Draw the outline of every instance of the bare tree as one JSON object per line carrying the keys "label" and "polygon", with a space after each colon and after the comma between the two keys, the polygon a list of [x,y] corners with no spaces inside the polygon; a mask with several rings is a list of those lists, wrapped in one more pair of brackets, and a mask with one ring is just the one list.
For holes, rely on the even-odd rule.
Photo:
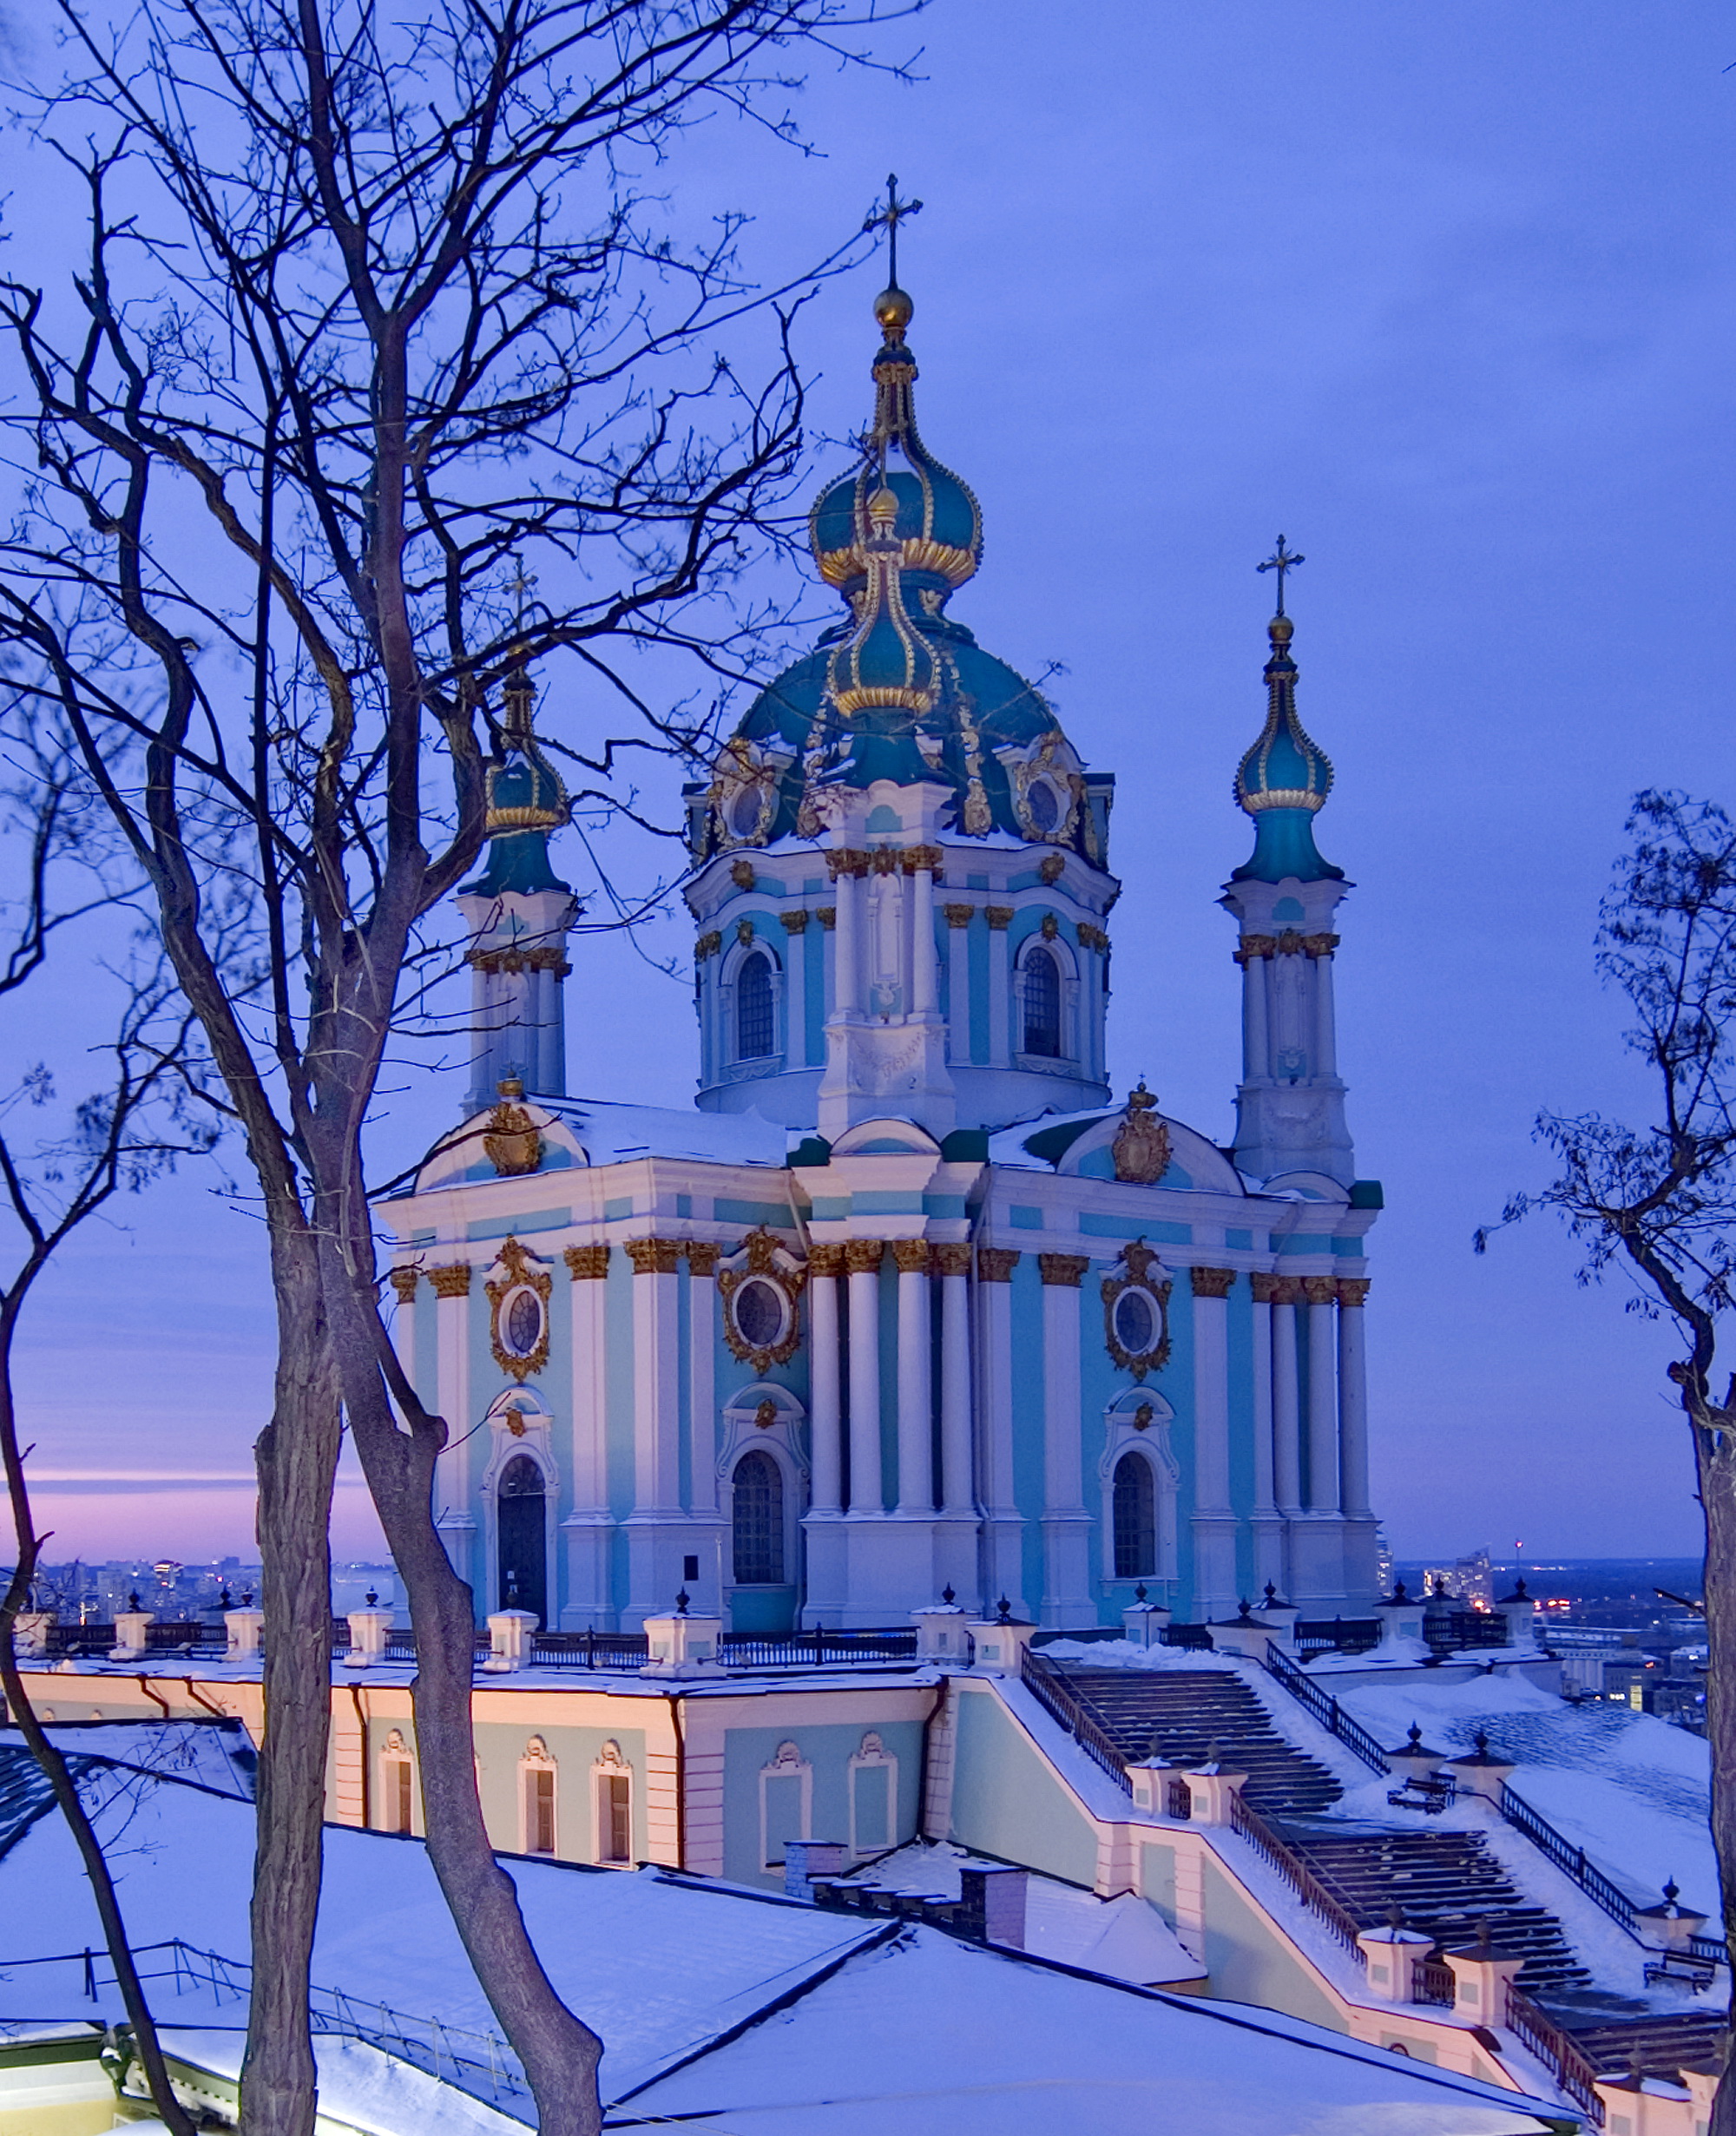
{"label": "bare tree", "polygon": [[[1503,1225],[1544,1209],[1560,1215],[1583,1251],[1577,1278],[1583,1285],[1615,1274],[1630,1279],[1629,1311],[1675,1324],[1684,1353],[1667,1368],[1691,1436],[1706,1536],[1704,1596],[1709,1650],[1706,1707],[1713,1764],[1712,1811],[1726,1937],[1736,1949],[1736,1370],[1720,1398],[1713,1389],[1727,1367],[1736,1244],[1736,828],[1721,807],[1671,791],[1636,795],[1627,826],[1631,841],[1602,904],[1595,954],[1600,974],[1624,994],[1635,1016],[1626,1040],[1649,1075],[1654,1117],[1637,1127],[1596,1114],[1540,1114],[1535,1133],[1561,1162],[1561,1173],[1542,1190],[1513,1196],[1503,1213]],[[1726,2074],[1718,2091],[1712,2136],[1736,2136],[1736,2087]],[[1490,1232],[1483,1230],[1474,1244],[1483,1252]]]}
{"label": "bare tree", "polygon": [[[525,2067],[545,2131],[596,2129],[598,2041],[556,1998],[525,1935],[514,1888],[490,1853],[475,1785],[470,1723],[473,1607],[433,1528],[431,1482],[447,1425],[424,1410],[395,1360],[381,1315],[363,1137],[409,959],[478,850],[500,685],[516,662],[560,657],[628,731],[594,713],[574,743],[603,800],[621,747],[696,748],[699,724],[655,709],[629,655],[649,647],[726,679],[750,661],[767,621],[742,575],[781,521],[799,456],[803,398],[788,337],[798,285],[754,292],[738,260],[739,218],[720,213],[697,245],[672,235],[648,181],[682,171],[683,134],[707,115],[796,137],[785,108],[792,70],[901,7],[868,0],[439,0],[390,22],[366,0],[143,0],[109,42],[61,0],[76,71],[37,111],[37,139],[87,192],[90,250],[69,286],[0,286],[0,319],[13,335],[22,515],[0,553],[0,632],[38,655],[159,903],[165,943],[239,1117],[264,1201],[279,1311],[274,1415],[258,1447],[267,1674],[245,2110],[249,2131],[308,2136],[314,2098],[306,2016],[327,1721],[328,1521],[342,1407],[409,1596],[419,1655],[414,1709],[431,1856],[480,1980]],[[218,884],[253,900],[268,992],[254,1015],[213,962],[207,913]],[[105,770],[102,738],[115,729],[139,739],[146,777],[128,789]]]}
{"label": "bare tree", "polygon": [[[154,2103],[174,2136],[194,2136],[194,2125],[173,2092],[122,1913],[107,1854],[74,1771],[39,1720],[23,1681],[12,1638],[17,1616],[34,1599],[46,1536],[35,1525],[12,1369],[21,1320],[38,1280],[69,1240],[122,1193],[138,1191],[184,1155],[208,1148],[215,1128],[190,1116],[197,1070],[194,1024],[159,950],[136,941],[108,980],[115,998],[115,1029],[98,1055],[104,1069],[99,1087],[64,1107],[57,1103],[54,1075],[44,1062],[18,1063],[10,1087],[0,1092],[0,1206],[10,1216],[16,1250],[0,1278],[0,1454],[15,1539],[15,1563],[0,1598],[0,1692],[45,1778],[79,1850]],[[3,828],[26,854],[0,986],[8,1005],[45,963],[49,944],[70,920],[101,914],[137,933],[137,918],[98,864],[114,843],[80,800],[87,784],[63,738],[28,718],[5,741],[5,756],[16,776]],[[76,895],[61,897],[68,877],[76,878]]]}

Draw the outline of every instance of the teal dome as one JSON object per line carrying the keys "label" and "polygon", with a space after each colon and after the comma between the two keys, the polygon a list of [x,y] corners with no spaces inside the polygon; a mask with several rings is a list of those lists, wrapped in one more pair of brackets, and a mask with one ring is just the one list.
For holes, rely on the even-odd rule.
{"label": "teal dome", "polygon": [[811,542],[820,575],[845,596],[851,615],[759,695],[724,747],[695,837],[700,858],[723,847],[819,835],[816,793],[827,784],[937,784],[953,790],[950,831],[976,838],[996,832],[1075,848],[1097,865],[1106,864],[1077,758],[1040,692],[944,613],[951,592],[976,572],[982,551],[981,511],[970,489],[930,455],[917,433],[911,391],[917,366],[903,337],[911,300],[894,286],[876,303],[884,342],[873,364],[877,413],[858,469],[825,488],[810,513]]}
{"label": "teal dome", "polygon": [[1277,882],[1291,877],[1304,881],[1341,877],[1343,871],[1328,864],[1316,851],[1312,820],[1326,801],[1334,779],[1331,761],[1304,730],[1295,708],[1296,666],[1289,653],[1294,622],[1280,611],[1267,626],[1272,651],[1263,674],[1269,692],[1266,727],[1238,766],[1233,791],[1238,805],[1256,820],[1256,850],[1247,863],[1234,871],[1233,879]]}

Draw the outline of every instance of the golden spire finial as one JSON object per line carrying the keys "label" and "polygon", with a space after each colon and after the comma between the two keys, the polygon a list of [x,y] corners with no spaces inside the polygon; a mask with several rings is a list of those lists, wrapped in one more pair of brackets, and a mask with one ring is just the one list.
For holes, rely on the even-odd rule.
{"label": "golden spire finial", "polygon": [[888,177],[886,206],[870,214],[863,226],[865,231],[885,227],[889,240],[889,285],[874,301],[874,313],[888,345],[900,342],[913,314],[913,300],[898,285],[897,266],[898,228],[902,220],[921,211],[921,200],[901,200],[898,196],[896,174]]}

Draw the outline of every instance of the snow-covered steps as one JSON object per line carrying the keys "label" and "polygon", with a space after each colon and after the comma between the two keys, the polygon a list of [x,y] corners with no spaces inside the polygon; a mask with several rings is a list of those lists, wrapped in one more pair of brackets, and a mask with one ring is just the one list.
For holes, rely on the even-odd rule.
{"label": "snow-covered steps", "polygon": [[1323,1811],[1341,1796],[1340,1784],[1327,1770],[1280,1735],[1266,1708],[1240,1676],[1223,1668],[1099,1669],[1063,1663],[1069,1685],[1086,1704],[1125,1758],[1134,1762],[1158,1755],[1174,1763],[1198,1765],[1214,1753],[1225,1767],[1248,1774],[1245,1798],[1265,1817]]}

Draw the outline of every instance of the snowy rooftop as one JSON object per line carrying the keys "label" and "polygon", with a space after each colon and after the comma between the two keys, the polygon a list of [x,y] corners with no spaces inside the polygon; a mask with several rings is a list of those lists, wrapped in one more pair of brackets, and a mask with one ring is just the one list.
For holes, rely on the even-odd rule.
{"label": "snowy rooftop", "polygon": [[[1312,2136],[1537,2136],[1539,2122],[1514,2095],[1378,2052],[1289,2019],[1091,1978],[1054,1964],[965,1944],[935,1929],[838,1912],[655,1869],[624,1873],[510,1861],[529,1926],[557,1989],[604,2036],[603,2094],[643,2115],[705,2115],[735,2136],[882,2133],[893,2116],[905,2136],[1013,2136],[1066,2126],[1070,2136],[1115,2136],[1145,2120],[1208,2136],[1295,2136],[1300,2100]],[[341,1994],[381,2025],[477,2047],[495,2028],[418,1843],[328,1827],[325,1899],[312,1974],[326,2008]],[[253,1832],[250,1805],[200,1785],[119,1772],[93,1783],[134,1942],[244,1956]],[[57,1818],[32,1824],[0,1860],[0,2026],[121,2014],[111,1990],[84,1997],[83,1949],[101,1941],[74,1848]],[[326,2038],[320,2060],[332,2118],[371,2136],[496,2136],[529,2117],[523,2093],[471,2098],[361,2041]],[[243,2001],[221,1978],[171,1980],[162,1955],[147,1962],[172,2049],[221,2074],[239,2068]],[[1066,1901],[1033,1909],[1062,1924]],[[930,1882],[942,1863],[911,1863]]]}

